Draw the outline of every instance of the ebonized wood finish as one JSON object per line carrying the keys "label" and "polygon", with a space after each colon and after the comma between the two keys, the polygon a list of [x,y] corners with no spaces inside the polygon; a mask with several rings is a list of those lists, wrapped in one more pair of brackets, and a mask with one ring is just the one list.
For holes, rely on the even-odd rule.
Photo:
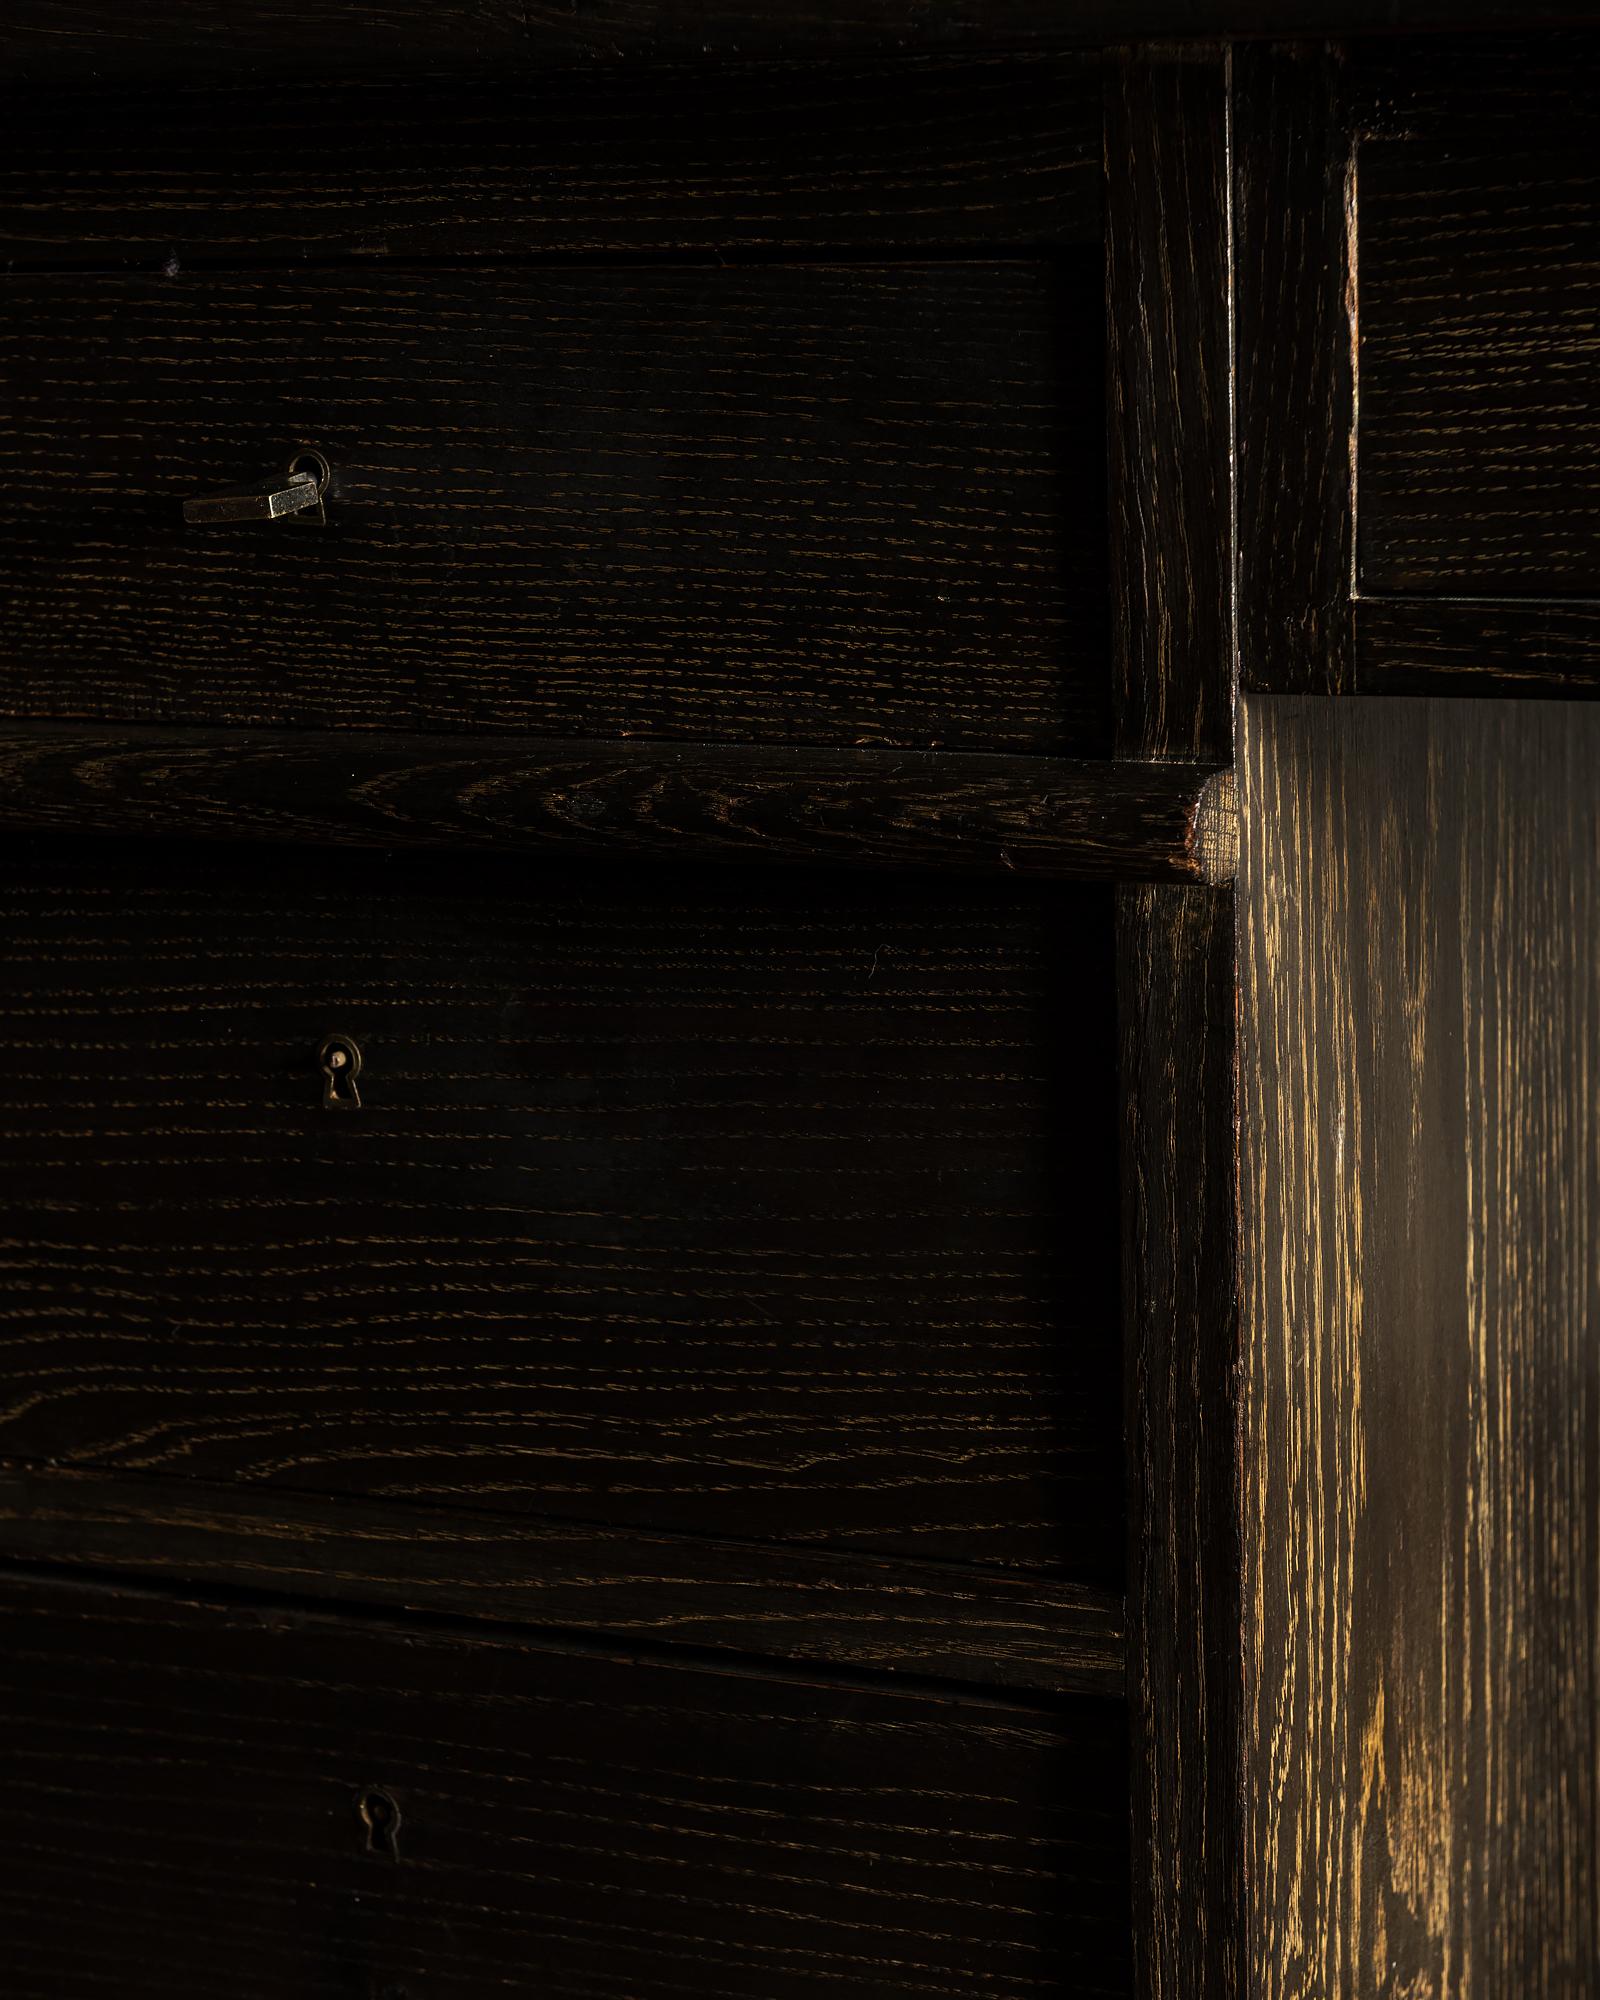
{"label": "ebonized wood finish", "polygon": [[[0,1452],[21,1459],[536,1513],[552,1518],[1017,1566],[1115,1587],[1122,1572],[1111,907],[1105,890],[715,871],[666,877],[438,861],[263,850],[58,852],[53,842],[0,887],[0,1113],[5,1312],[0,1341]],[[332,1031],[352,1035],[364,1055],[359,1111],[325,1110],[317,1050]]]}
{"label": "ebonized wood finish", "polygon": [[1246,703],[1240,977],[1243,1208],[1249,1337],[1243,1378],[1248,1994],[1255,2000],[1358,2000],[1401,1992],[1462,2000],[1512,1993],[1587,1995],[1600,1959],[1596,1859],[1600,1499],[1600,1247],[1596,1052],[1600,1039],[1600,713],[1590,706],[1446,701],[1324,703],[1263,698]]}
{"label": "ebonized wood finish", "polygon": [[1572,8],[1567,32],[1519,33],[1517,22],[1508,22],[1504,33],[1447,37],[1398,34],[1345,45],[1345,95],[1354,132],[1388,138],[1409,135],[1433,140],[1451,131],[1472,143],[1492,132],[1512,149],[1526,145],[1531,135],[1570,133],[1574,127],[1600,125],[1600,109],[1594,98],[1595,27],[1600,25],[1600,7]]}
{"label": "ebonized wood finish", "polygon": [[1125,1121],[1123,1144],[1129,1512],[1129,1694],[1135,1840],[1135,1934],[1141,1993],[1153,2000],[1237,2000],[1243,1872],[1239,1772],[1239,1560],[1236,1506],[1235,1393],[1241,1337],[1236,1272],[1234,899],[1210,890],[1151,889],[1118,891],[1118,984]]}
{"label": "ebonized wood finish", "polygon": [[1231,878],[1237,849],[1232,772],[1186,764],[1106,763],[967,754],[548,740],[457,735],[160,729],[0,723],[0,827],[136,835],[160,834],[389,848],[486,849],[552,859],[567,853],[996,872],[1015,876],[1219,882]]}
{"label": "ebonized wood finish", "polygon": [[[762,71],[485,86],[340,84],[124,99],[113,59],[65,165],[47,118],[13,102],[0,238],[13,265],[1,344],[19,382],[0,680],[0,824],[50,835],[9,851],[0,1065],[0,1551],[29,1570],[9,1621],[0,1879],[23,1996],[98,1991],[114,1938],[124,1991],[409,2000],[502,1987],[585,1995],[1130,1995],[1132,1984],[1113,895],[1019,878],[1221,882],[1232,871],[1224,541],[1223,63],[1122,80],[1120,148],[1169,100],[1197,123],[1123,208],[1112,282],[1185,299],[1118,352],[1115,392],[1144,441],[1115,469],[1120,589],[1138,575],[1149,626],[1117,661],[1127,754],[1112,753],[1098,62]],[[1220,898],[1125,908],[1154,955],[1133,1056],[1150,1130],[1176,1115],[1160,1034],[1198,1035],[1205,1089],[1224,1046],[1206,1012]],[[273,471],[303,442],[334,462],[328,527],[271,542],[184,533],[178,501]],[[1194,1868],[1167,1849],[1195,1813],[1184,1640],[1172,1732],[1140,1675],[1140,1790],[1178,1774],[1162,1852],[1160,1965],[1194,1959],[1172,1925]],[[1188,1337],[1186,1272],[1141,1292],[1142,1368]],[[316,1049],[336,1029],[364,1051],[359,1112],[324,1110]],[[698,871],[707,858],[940,870],[940,881]],[[398,1858],[373,1851],[357,1802],[375,1784],[400,1808]],[[1205,412],[1159,469],[1146,451],[1199,383]],[[319,15],[295,62],[340,74],[335,16]],[[208,851],[79,841],[89,831],[205,838]],[[561,849],[675,862],[650,875],[580,865]],[[1197,273],[1170,243],[1194,212],[1213,231]],[[1162,628],[1159,593],[1184,572],[1185,614]],[[1178,1394],[1165,1444],[1196,1450]],[[1161,1231],[1170,1178],[1139,1209]]]}
{"label": "ebonized wood finish", "polygon": [[[483,271],[127,279],[101,275],[17,278],[4,285],[0,361],[24,418],[0,442],[10,520],[0,561],[0,715],[309,728],[443,728],[1104,753],[1110,735],[1104,556],[1103,285],[1092,265],[947,264]],[[184,523],[184,499],[270,480],[307,443],[333,465],[325,528],[290,520],[207,530]]]}
{"label": "ebonized wood finish", "polygon": [[[0,687],[0,825],[51,836],[9,849],[0,1067],[0,1556],[7,1627],[0,1884],[24,2000],[104,1992],[409,2000],[525,1987],[568,1996],[1465,2000],[1588,1995],[1597,1931],[1600,1364],[1595,1361],[1600,713],[1248,698],[1249,855],[1237,938],[1232,879],[1234,690],[1600,688],[1593,474],[1594,41],[1041,51],[1105,29],[1101,3],[536,6],[481,0],[32,7],[0,23],[13,74],[0,246],[15,267],[0,344],[20,370]],[[209,543],[178,528],[179,498],[274,469],[300,440],[335,446],[329,529]],[[103,68],[69,149],[27,90],[94,52]],[[366,1050],[359,1114],[323,1111],[315,1049],[336,1028]],[[1233,10],[1238,30],[1361,27],[1373,10],[1300,6]],[[700,860],[867,864],[889,877],[699,869]],[[1213,12],[1146,0],[1114,26],[1205,30]],[[374,1785],[402,1809],[395,1854],[359,1817]],[[203,835],[209,853],[73,838]]]}
{"label": "ebonized wood finish", "polygon": [[300,0],[145,0],[133,17],[119,0],[10,0],[0,37],[0,61],[24,84],[75,82],[87,71],[135,82],[143,78],[268,76],[279,73],[389,74],[448,68],[480,70],[684,57],[825,56],[937,50],[1038,49],[1130,39],[1379,32],[1413,29],[1521,28],[1595,19],[1593,0],[1256,0],[916,0],[794,0],[780,7],[757,0],[323,0],[313,9]]}
{"label": "ebonized wood finish", "polygon": [[106,1992],[203,2000],[347,2000],[351,1994],[481,2000],[486,1992],[759,2000],[970,1993],[1029,2000],[1048,1990],[1121,1999],[1128,1993],[1126,1851],[1119,1716],[1113,1704],[1030,1707],[970,1695],[943,1700],[559,1648],[507,1633],[451,1634],[0,1579],[4,1729],[0,1734],[0,1895],[11,2000],[85,2000]]}
{"label": "ebonized wood finish", "polygon": [[1472,147],[1460,133],[1366,138],[1360,149],[1357,193],[1360,406],[1357,454],[1360,588],[1364,594],[1600,596],[1600,133],[1591,121],[1579,136],[1543,119],[1516,147],[1491,126]]}
{"label": "ebonized wood finish", "polygon": [[1591,697],[1600,686],[1600,348],[1593,335],[1600,209],[1591,163],[1600,147],[1600,38],[1576,35],[1440,43],[1402,40],[1235,50],[1234,115],[1237,269],[1240,665],[1244,686],[1262,691]]}
{"label": "ebonized wood finish", "polygon": [[1346,76],[1351,128],[1359,137],[1355,178],[1361,390],[1357,445],[1360,593],[1354,608],[1359,684],[1363,692],[1513,694],[1590,698],[1600,689],[1600,346],[1593,334],[1600,238],[1600,199],[1591,165],[1600,146],[1600,43],[1590,36],[1449,45],[1433,57],[1415,42],[1363,53]]}
{"label": "ebonized wood finish", "polygon": [[1515,696],[1592,699],[1600,694],[1600,603],[1550,600],[1501,601],[1406,598],[1359,598],[1354,607],[1359,686],[1364,694]]}
{"label": "ebonized wood finish", "polygon": [[1131,757],[1230,760],[1233,689],[1230,290],[1227,60],[1215,51],[1176,57],[1128,52],[1108,60],[1106,77],[1107,265],[1112,598],[1115,605],[1115,729],[1119,753]]}
{"label": "ebonized wood finish", "polygon": [[1351,692],[1354,682],[1350,627],[1352,518],[1349,432],[1352,414],[1346,191],[1347,147],[1338,58],[1312,43],[1302,47],[1242,47],[1234,50],[1234,219],[1236,319],[1238,645],[1244,687],[1330,695]]}
{"label": "ebonized wood finish", "polygon": [[412,85],[178,92],[155,98],[114,90],[78,92],[70,126],[53,94],[11,93],[0,160],[0,249],[17,264],[270,264],[339,258],[747,256],[879,251],[901,255],[1045,250],[1100,241],[1103,172],[1099,58],[1085,55],[1021,61],[1001,58],[840,65],[699,65],[525,81],[519,86]]}
{"label": "ebonized wood finish", "polygon": [[835,1668],[1035,1691],[1120,1696],[1124,1690],[1125,1638],[1121,1596],[1074,1585],[950,1565],[784,1551],[767,1544],[613,1530],[386,1502],[373,1503],[77,1469],[0,1468],[0,1543],[9,1561],[37,1560],[61,1569],[131,1575],[185,1588],[217,1588],[612,1637],[633,1646],[666,1643]]}
{"label": "ebonized wood finish", "polygon": [[[1130,1771],[1137,1989],[1148,2000],[1236,2000],[1241,1840],[1237,1792],[1238,1578],[1232,1395],[1239,1335],[1234,1259],[1233,919],[1231,898],[1203,890],[1122,887],[1117,893],[1127,1451]],[[1222,52],[1126,51],[1107,66],[1108,253],[1112,395],[1111,505],[1114,595],[1118,605],[1118,751],[1127,757],[1231,759],[1234,660],[1229,313],[1228,59]]]}

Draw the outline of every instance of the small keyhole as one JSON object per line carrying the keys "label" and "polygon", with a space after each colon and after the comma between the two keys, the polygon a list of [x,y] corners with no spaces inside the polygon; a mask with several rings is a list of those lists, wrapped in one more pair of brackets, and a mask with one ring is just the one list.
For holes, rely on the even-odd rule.
{"label": "small keyhole", "polygon": [[398,1861],[398,1834],[401,1818],[398,1806],[388,1793],[378,1788],[370,1788],[359,1794],[356,1803],[357,1814],[364,1830],[366,1851],[381,1858]]}
{"label": "small keyhole", "polygon": [[318,1052],[318,1062],[324,1078],[323,1104],[325,1108],[361,1108],[361,1099],[356,1080],[360,1073],[362,1062],[360,1049],[349,1035],[335,1034],[325,1038]]}
{"label": "small keyhole", "polygon": [[309,472],[316,479],[319,496],[325,494],[331,477],[331,469],[328,461],[321,452],[307,445],[299,449],[289,460],[287,471],[291,478],[303,472]]}

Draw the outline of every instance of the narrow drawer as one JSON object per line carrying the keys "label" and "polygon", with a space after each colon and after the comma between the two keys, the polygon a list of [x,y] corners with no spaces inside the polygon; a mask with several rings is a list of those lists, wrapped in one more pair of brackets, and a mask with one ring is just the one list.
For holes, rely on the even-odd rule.
{"label": "narrow drawer", "polygon": [[[1109,891],[798,874],[661,872],[140,847],[15,858],[0,894],[0,1205],[0,1456],[345,1494],[1026,1568],[1116,1586],[1122,1566],[1115,1068]],[[332,1034],[360,1052],[359,1108],[325,1107],[321,1051]]]}
{"label": "narrow drawer", "polygon": [[784,2000],[969,1994],[1024,2000],[1130,1992],[1125,1780],[1120,1710],[1088,1703],[1057,1714],[558,1651],[506,1637],[464,1637],[71,1588],[2,1582],[0,1890],[10,2000],[73,2000],[102,1994],[296,2000],[480,2000],[487,1994]]}
{"label": "narrow drawer", "polygon": [[[8,525],[0,560],[0,714],[200,723],[471,729],[1104,753],[1108,744],[1101,278],[1092,249],[1049,260],[395,272],[378,276],[300,270],[193,277],[16,277],[4,285],[0,365],[17,419],[1,447]],[[282,478],[301,446],[331,466],[323,526],[304,514],[228,526],[186,524],[185,500]]]}

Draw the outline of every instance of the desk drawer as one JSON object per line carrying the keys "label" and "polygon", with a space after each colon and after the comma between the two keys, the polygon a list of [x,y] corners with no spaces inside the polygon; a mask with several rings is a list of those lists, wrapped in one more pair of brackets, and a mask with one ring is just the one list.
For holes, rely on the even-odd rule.
{"label": "desk drawer", "polygon": [[[134,847],[12,866],[1,894],[0,1456],[681,1530],[1025,1567],[1115,1585],[1123,1562],[1110,892],[801,875],[665,873],[215,850]],[[329,1033],[352,1036],[362,1058],[357,1109],[324,1108],[319,1052]]]}
{"label": "desk drawer", "polygon": [[[17,419],[1,446],[7,529],[0,561],[0,714],[56,717],[982,747],[1101,754],[1108,746],[1101,280],[1090,250],[1045,262],[553,269],[351,276],[300,270],[197,278],[19,277],[5,285],[0,364]],[[279,478],[304,444],[331,465],[324,526],[302,516],[222,527],[185,524],[186,499]]]}
{"label": "desk drawer", "polygon": [[1121,1710],[1087,1701],[1054,1714],[966,1698],[941,1700],[563,1651],[505,1636],[467,1637],[61,1587],[0,1584],[7,1643],[0,1656],[0,1891],[10,2000],[75,2000],[105,1993],[241,2000],[481,2000],[485,1994],[770,2000],[967,1994],[1005,2000],[1129,1993],[1126,1804]]}

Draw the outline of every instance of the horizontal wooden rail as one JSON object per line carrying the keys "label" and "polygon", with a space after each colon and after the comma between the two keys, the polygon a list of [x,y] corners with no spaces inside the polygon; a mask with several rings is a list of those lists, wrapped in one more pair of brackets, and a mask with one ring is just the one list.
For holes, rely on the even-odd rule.
{"label": "horizontal wooden rail", "polygon": [[0,1561],[33,1561],[103,1572],[123,1570],[184,1587],[220,1586],[384,1608],[689,1645],[830,1667],[898,1672],[1053,1693],[1122,1694],[1126,1657],[1121,1597],[1066,1583],[949,1566],[508,1517],[73,1469],[0,1466]]}
{"label": "horizontal wooden rail", "polygon": [[221,0],[109,0],[9,0],[0,14],[0,71],[22,88],[81,81],[229,80],[259,83],[284,74],[377,77],[420,72],[510,76],[552,66],[713,58],[826,59],[869,53],[920,55],[1179,37],[1292,36],[1580,25],[1593,17],[1584,0],[1319,0],[784,0],[484,0],[258,0],[224,5]]}
{"label": "horizontal wooden rail", "polygon": [[1236,841],[1231,775],[1197,765],[1078,761],[1003,755],[469,736],[0,723],[0,827],[67,832],[282,840],[377,847],[472,847],[514,852],[562,848],[590,853],[977,870],[1032,876],[1136,881],[1217,882],[1232,879]]}
{"label": "horizontal wooden rail", "polygon": [[1590,599],[1449,599],[1408,596],[1358,599],[1353,607],[1358,689],[1361,694],[1519,696],[1573,699],[1600,699],[1600,602]]}

